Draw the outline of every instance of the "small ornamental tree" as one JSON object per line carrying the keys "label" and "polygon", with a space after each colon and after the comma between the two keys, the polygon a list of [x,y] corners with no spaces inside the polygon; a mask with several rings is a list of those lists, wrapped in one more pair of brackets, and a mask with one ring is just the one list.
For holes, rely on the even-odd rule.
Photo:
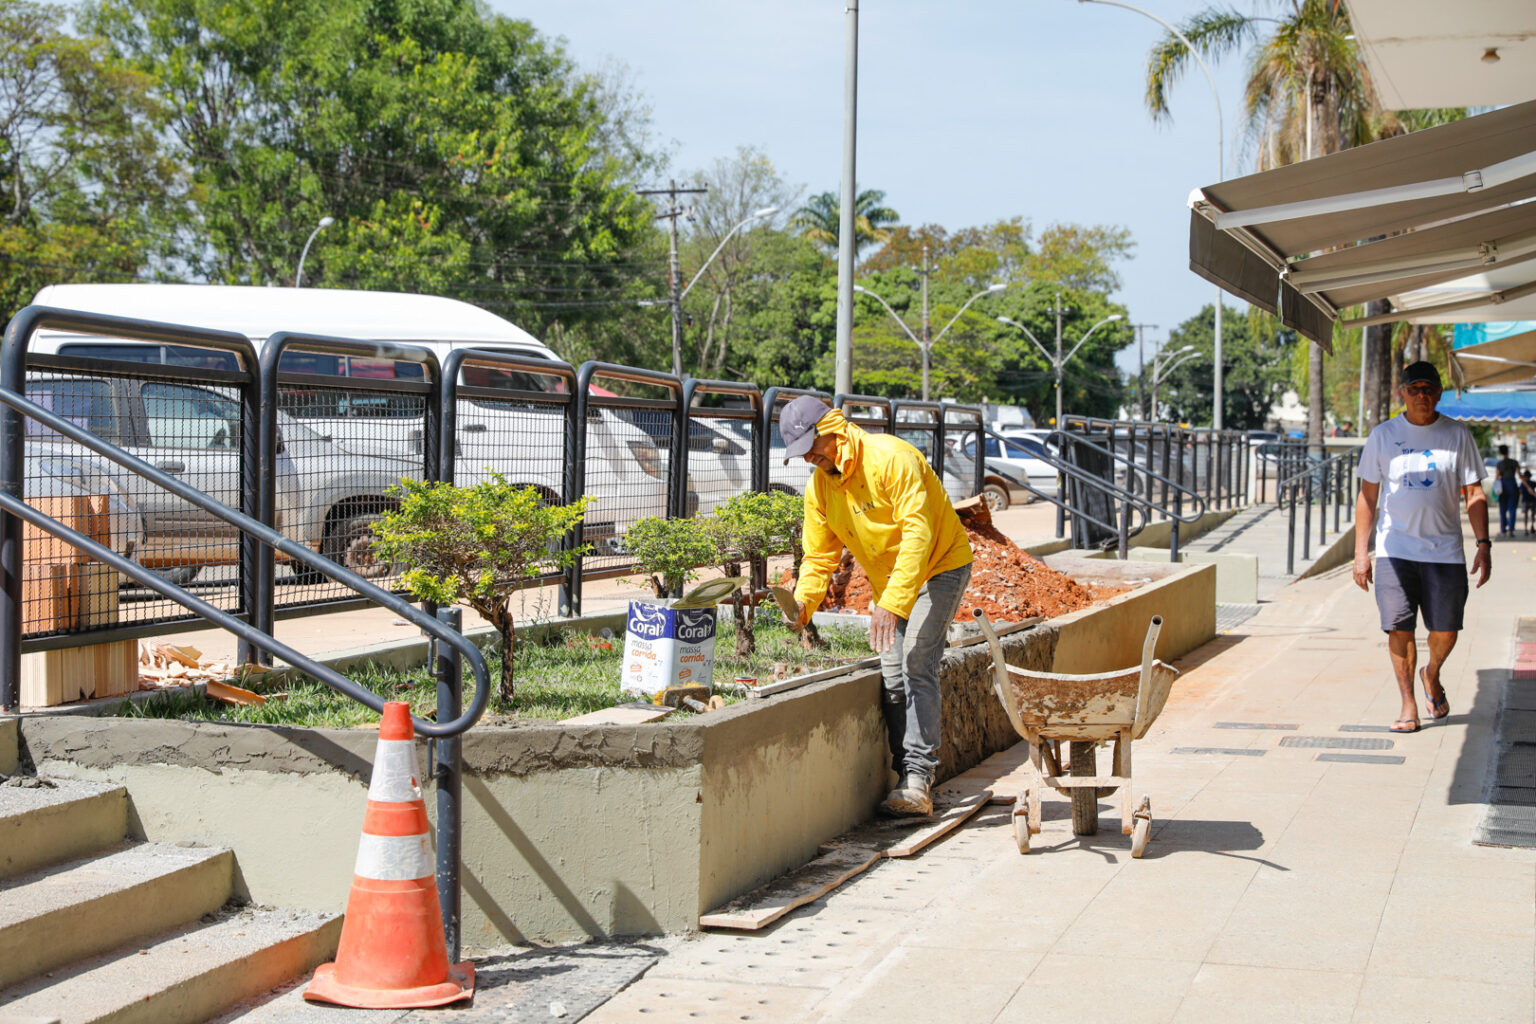
{"label": "small ornamental tree", "polygon": [[401,580],[416,598],[442,605],[461,603],[474,610],[499,631],[502,644],[502,670],[498,695],[503,703],[513,700],[514,619],[509,602],[514,593],[540,574],[569,567],[579,552],[559,548],[560,539],[583,518],[589,498],[568,506],[548,505],[537,488],[512,486],[501,474],[492,472],[482,482],[466,487],[404,479],[391,492],[399,498],[399,510],[387,511],[372,526],[375,552],[382,558],[408,567]]}
{"label": "small ornamental tree", "polygon": [[[799,540],[803,526],[803,499],[798,495],[777,491],[741,493],[727,500],[714,511],[710,523],[720,561],[727,576],[739,575],[741,560],[756,563],[772,555],[799,550]],[[744,658],[756,651],[754,627],[758,591],[749,586],[745,598],[745,609],[738,600],[737,655]],[[811,634],[812,645],[819,639]]]}
{"label": "small ornamental tree", "polygon": [[633,558],[636,569],[650,575],[650,585],[658,598],[680,597],[686,584],[697,576],[699,568],[715,561],[716,549],[714,538],[707,528],[707,520],[688,518],[645,517],[631,524],[624,534],[624,548]]}

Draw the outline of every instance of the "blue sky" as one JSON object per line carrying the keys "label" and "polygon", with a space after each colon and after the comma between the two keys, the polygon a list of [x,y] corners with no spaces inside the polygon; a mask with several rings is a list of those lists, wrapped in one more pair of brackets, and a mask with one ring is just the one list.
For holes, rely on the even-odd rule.
{"label": "blue sky", "polygon": [[[1214,299],[1215,289],[1187,270],[1187,194],[1217,178],[1217,124],[1211,92],[1197,67],[1172,91],[1173,123],[1153,125],[1142,100],[1147,52],[1163,31],[1154,21],[1126,10],[1066,0],[1006,2],[863,0],[860,13],[858,175],[860,186],[882,188],[905,224],[939,223],[952,230],[1021,214],[1039,229],[1055,221],[1124,225],[1137,241],[1136,257],[1119,267],[1124,285],[1115,298],[1127,306],[1133,322],[1159,325],[1145,333],[1150,344]],[[593,70],[611,58],[624,62],[652,106],[656,134],[674,143],[673,169],[685,174],[749,144],[767,152],[787,181],[817,192],[839,188],[845,15],[843,0],[674,0],[668,4],[612,0],[492,0],[492,8],[564,39],[575,62]],[[1226,125],[1226,177],[1252,168],[1241,136],[1241,57],[1214,67]],[[1137,4],[1176,24],[1206,3],[1139,0]],[[1121,366],[1135,369],[1134,345],[1121,354]]]}

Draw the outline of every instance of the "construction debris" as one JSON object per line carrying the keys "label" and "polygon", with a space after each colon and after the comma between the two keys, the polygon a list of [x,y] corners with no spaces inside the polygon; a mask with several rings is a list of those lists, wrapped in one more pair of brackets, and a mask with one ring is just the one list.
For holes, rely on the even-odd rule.
{"label": "construction debris", "polygon": [[[139,643],[138,686],[139,690],[156,691],[202,683],[208,686],[209,695],[228,702],[240,704],[261,703],[265,698],[249,690],[224,683],[229,680],[243,682],[252,677],[272,671],[264,665],[250,664],[233,667],[226,661],[205,660],[201,651],[191,646],[174,644],[146,638]],[[215,693],[214,684],[221,684],[221,692]]]}

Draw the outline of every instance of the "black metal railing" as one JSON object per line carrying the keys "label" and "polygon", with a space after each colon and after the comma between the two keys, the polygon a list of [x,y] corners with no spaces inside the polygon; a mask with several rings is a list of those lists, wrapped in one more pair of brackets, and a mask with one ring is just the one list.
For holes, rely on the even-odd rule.
{"label": "black metal railing", "polygon": [[[1181,525],[1200,521],[1207,509],[1206,500],[1197,490],[1136,463],[1133,456],[1080,435],[1059,429],[1045,435],[1042,460],[1055,467],[1067,486],[1053,495],[1029,488],[1040,498],[1058,506],[1058,538],[1064,534],[1064,520],[1071,519],[1074,547],[1108,547],[1111,538],[1121,560],[1127,557],[1130,538],[1141,532],[1158,515],[1170,523],[1170,561],[1178,561]],[[1144,493],[1134,487],[1134,471],[1145,475],[1149,483]],[[1161,485],[1165,497],[1161,500],[1153,497],[1153,484]],[[1093,526],[1109,536],[1094,536],[1085,526]],[[1132,527],[1132,513],[1139,515],[1140,524]],[[1123,478],[1114,468],[1124,467]],[[1183,510],[1186,497],[1191,511]]]}
{"label": "black metal railing", "polygon": [[[1317,510],[1317,541],[1320,554],[1327,544],[1329,515],[1331,510],[1333,521],[1333,533],[1341,533],[1341,524],[1353,523],[1355,480],[1358,450],[1351,450],[1322,459],[1303,458],[1304,467],[1276,481],[1276,499],[1287,511],[1287,575],[1294,575],[1297,531],[1300,526],[1303,560],[1311,560],[1311,524],[1313,507]],[[1302,513],[1298,521],[1298,505]]]}

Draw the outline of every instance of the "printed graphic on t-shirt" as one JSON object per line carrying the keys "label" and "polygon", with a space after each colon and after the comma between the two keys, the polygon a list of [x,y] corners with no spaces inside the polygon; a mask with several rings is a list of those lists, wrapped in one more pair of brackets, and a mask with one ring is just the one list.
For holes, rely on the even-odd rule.
{"label": "printed graphic on t-shirt", "polygon": [[1399,442],[1400,453],[1398,457],[1402,483],[1406,488],[1425,488],[1434,486],[1437,478],[1435,453],[1433,449],[1414,450],[1410,444]]}

